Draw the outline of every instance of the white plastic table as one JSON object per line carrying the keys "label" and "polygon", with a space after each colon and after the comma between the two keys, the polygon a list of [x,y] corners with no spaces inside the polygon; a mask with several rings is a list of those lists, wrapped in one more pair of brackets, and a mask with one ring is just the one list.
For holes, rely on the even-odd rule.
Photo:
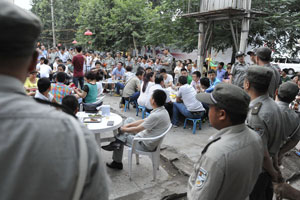
{"label": "white plastic table", "polygon": [[[120,127],[122,126],[123,121],[122,117],[117,114],[113,113],[110,113],[110,116],[104,117],[102,117],[102,121],[99,123],[84,123],[88,129],[94,133],[99,146],[101,146],[100,143],[102,142],[109,141],[113,138],[105,138],[101,140],[101,133],[115,131]],[[81,120],[81,122],[84,117],[89,117],[89,113],[90,114],[92,113],[78,112],[77,115],[77,117]],[[114,121],[114,122],[113,126],[107,126],[107,122],[109,121]]]}

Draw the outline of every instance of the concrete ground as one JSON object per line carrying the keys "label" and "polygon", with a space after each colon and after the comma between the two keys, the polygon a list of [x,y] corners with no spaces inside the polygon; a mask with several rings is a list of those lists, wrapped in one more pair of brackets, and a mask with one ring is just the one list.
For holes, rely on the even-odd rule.
{"label": "concrete ground", "polygon": [[[185,193],[187,184],[188,177],[192,172],[194,163],[198,160],[201,152],[207,143],[209,137],[216,133],[216,129],[210,127],[208,122],[205,122],[202,126],[202,130],[197,130],[196,134],[192,134],[191,123],[188,124],[187,129],[183,129],[182,125],[177,128],[172,128],[165,138],[163,142],[161,153],[161,164],[160,169],[157,173],[157,178],[156,182],[152,182],[152,164],[150,159],[144,156],[140,157],[140,165],[135,165],[135,158],[133,158],[133,168],[132,181],[129,180],[128,169],[127,149],[124,149],[124,156],[123,161],[124,169],[121,171],[117,171],[109,169],[107,170],[112,182],[110,199],[128,199],[133,200],[138,199],[184,199],[182,193]],[[300,173],[300,158],[296,156],[291,151],[290,156],[284,158],[282,170],[285,178],[291,178],[290,183],[300,191],[300,183],[298,173]],[[141,112],[139,112],[139,116],[136,116],[136,109],[131,106],[129,111],[125,112],[119,108],[120,97],[114,97],[107,94],[104,100],[104,105],[111,105],[111,111],[121,115],[124,119],[127,117],[132,117],[136,119],[141,119]],[[101,151],[105,162],[111,162],[111,152]],[[177,194],[174,198],[170,197],[170,195]],[[112,133],[107,133],[104,135],[112,135]]]}

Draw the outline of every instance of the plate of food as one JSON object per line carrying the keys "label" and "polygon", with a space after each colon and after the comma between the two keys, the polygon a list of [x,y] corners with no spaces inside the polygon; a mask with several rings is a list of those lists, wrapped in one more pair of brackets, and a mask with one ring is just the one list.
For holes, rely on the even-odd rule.
{"label": "plate of food", "polygon": [[103,116],[101,114],[97,113],[93,114],[89,114],[88,116],[91,118],[101,118]]}
{"label": "plate of food", "polygon": [[101,123],[102,119],[98,117],[86,117],[83,119],[83,123]]}

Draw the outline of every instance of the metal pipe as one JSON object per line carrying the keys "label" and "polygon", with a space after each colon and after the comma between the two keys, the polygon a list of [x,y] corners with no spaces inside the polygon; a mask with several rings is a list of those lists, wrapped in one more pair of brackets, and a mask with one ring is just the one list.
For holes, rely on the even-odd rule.
{"label": "metal pipe", "polygon": [[51,11],[52,23],[52,27],[53,41],[53,47],[56,47],[56,41],[55,34],[54,19],[54,11],[53,4],[53,0],[50,1]]}

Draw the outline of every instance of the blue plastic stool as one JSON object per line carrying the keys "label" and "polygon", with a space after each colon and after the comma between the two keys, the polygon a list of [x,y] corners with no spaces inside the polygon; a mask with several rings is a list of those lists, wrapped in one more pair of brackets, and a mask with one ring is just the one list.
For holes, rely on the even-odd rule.
{"label": "blue plastic stool", "polygon": [[142,110],[142,119],[146,118],[145,117],[146,107],[144,106],[140,106],[136,107],[139,108],[135,111],[137,111],[136,115],[137,117],[140,109]]}
{"label": "blue plastic stool", "polygon": [[[130,104],[128,103],[133,102],[129,100],[125,100],[125,104],[124,111],[125,112],[128,110],[126,109],[130,110]],[[133,101],[136,106],[137,114],[138,117],[138,111],[139,107],[138,109],[138,104],[136,100],[134,101]]]}
{"label": "blue plastic stool", "polygon": [[202,121],[201,117],[200,119],[196,119],[186,118],[184,122],[184,130],[186,127],[187,120],[189,120],[193,122],[193,134],[195,134],[197,126],[198,121],[199,123],[199,130],[201,130]]}

